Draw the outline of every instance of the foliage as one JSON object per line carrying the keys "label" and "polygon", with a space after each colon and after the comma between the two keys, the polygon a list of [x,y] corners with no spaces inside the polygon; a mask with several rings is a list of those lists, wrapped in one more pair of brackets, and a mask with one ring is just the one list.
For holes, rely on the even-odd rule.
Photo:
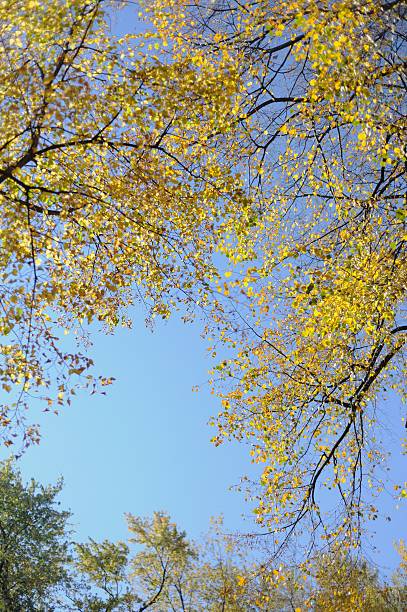
{"label": "foliage", "polygon": [[52,610],[60,589],[65,588],[68,581],[67,565],[69,560],[69,548],[70,534],[66,525],[71,513],[58,509],[56,498],[62,488],[62,483],[45,487],[32,480],[28,485],[24,485],[19,472],[11,462],[0,463],[0,610],[7,612],[27,612],[41,610]]}
{"label": "foliage", "polygon": [[92,541],[88,544],[78,545],[76,567],[86,577],[87,582],[101,590],[104,595],[99,599],[93,595],[86,600],[86,610],[129,610],[143,610],[148,608],[152,610],[218,610],[222,609],[234,612],[245,609],[250,610],[254,591],[251,581],[242,581],[243,566],[236,564],[219,538],[201,547],[188,541],[185,532],[180,531],[167,514],[158,511],[151,519],[142,519],[129,514],[127,518],[129,533],[129,544],[138,545],[131,555],[128,546],[122,542],[115,544],[105,542],[98,544]]}
{"label": "foliage", "polygon": [[362,558],[349,555],[346,551],[337,548],[321,556],[314,565],[311,571],[313,584],[308,603],[316,612],[341,610],[343,612],[347,612],[368,610],[372,612],[387,612],[404,610],[407,600],[407,591],[405,580],[397,581],[397,574],[393,578],[392,584],[382,584],[376,571]]}
{"label": "foliage", "polygon": [[145,547],[130,558],[128,546],[122,542],[115,544],[106,541],[99,544],[92,542],[77,546],[77,569],[86,576],[88,580],[104,593],[105,600],[96,601],[88,608],[97,610],[105,609],[107,601],[110,609],[127,609],[130,605],[139,604],[137,609],[142,610],[153,607],[156,603],[161,607],[163,600],[172,600],[171,592],[175,588],[179,589],[177,597],[182,597],[182,592],[178,586],[186,566],[195,554],[187,541],[185,532],[180,532],[165,513],[155,513],[152,520],[144,520],[132,515],[127,516],[128,525],[130,534],[129,543],[135,543]]}
{"label": "foliage", "polygon": [[374,612],[402,612],[407,601],[407,587],[402,562],[391,583],[383,583],[374,569],[361,557],[356,557],[336,547],[320,556],[316,555],[303,561],[277,565],[267,554],[263,561],[259,561],[259,550],[253,550],[247,541],[240,541],[222,534],[221,524],[200,543],[191,543],[165,513],[155,513],[151,519],[142,519],[129,514],[127,520],[130,534],[129,543],[144,546],[133,554],[123,542],[115,544],[107,542],[78,545],[76,567],[85,577],[87,582],[103,590],[104,598],[85,599],[85,610],[164,610],[246,612],[265,610],[278,612],[307,610],[353,612],[368,610]]}
{"label": "foliage", "polygon": [[[8,445],[29,399],[40,396],[51,407],[69,400],[77,378],[92,386],[91,361],[76,348],[70,352],[59,338],[62,327],[81,339],[89,322],[100,321],[109,328],[128,321],[126,312],[139,290],[152,315],[166,316],[180,301],[203,308],[215,349],[220,341],[233,352],[217,366],[214,386],[223,403],[215,444],[232,437],[249,442],[253,461],[264,466],[260,481],[249,488],[259,524],[276,535],[276,549],[306,521],[310,535],[357,546],[365,519],[378,514],[364,485],[375,486],[377,466],[384,461],[375,404],[389,390],[404,392],[406,326],[403,321],[407,275],[406,241],[403,47],[405,7],[401,1],[252,0],[150,0],[143,9],[153,26],[145,35],[117,38],[108,29],[108,2],[75,0],[1,0],[1,196],[2,334],[6,338],[0,374],[5,391],[15,395],[1,413]],[[331,514],[323,513],[324,487],[328,489]],[[27,428],[26,439],[36,440],[36,428]],[[396,495],[407,496],[405,485],[399,482]]]}
{"label": "foliage", "polygon": [[[211,160],[211,179],[202,181],[197,166],[214,157],[200,136],[208,130],[226,130],[226,118],[233,110],[237,76],[221,53],[205,65],[200,52],[166,66],[159,61],[149,40],[136,35],[116,36],[109,28],[111,14],[122,4],[103,0],[0,0],[0,90],[1,96],[0,137],[0,203],[2,212],[0,229],[1,305],[0,332],[2,339],[0,378],[3,390],[12,395],[0,413],[6,445],[11,445],[20,427],[27,443],[38,440],[38,429],[25,423],[25,409],[38,398],[45,404],[45,410],[57,409],[70,400],[78,384],[94,389],[111,383],[109,378],[94,379],[91,360],[77,344],[87,340],[87,325],[99,322],[108,330],[120,324],[131,325],[126,310],[136,299],[144,303],[147,317],[161,316],[166,318],[179,301],[191,303],[193,286],[200,284],[193,300],[205,303],[207,290],[203,279],[211,268],[211,252],[214,247],[213,225],[232,208],[230,202],[237,187],[230,172],[220,172],[216,160]],[[191,131],[190,124],[197,126],[196,165],[192,154],[184,150],[182,132]],[[170,129],[175,137],[169,143],[162,142]],[[226,87],[217,78],[228,70]],[[217,107],[206,104],[216,93]],[[219,193],[227,192],[227,199],[220,204]],[[178,161],[178,152],[183,153],[183,162]],[[72,341],[63,337],[71,331]],[[189,173],[185,174],[184,163],[188,163]],[[191,108],[191,87],[195,104]]]}
{"label": "foliage", "polygon": [[132,515],[126,515],[130,534],[129,543],[141,544],[144,548],[132,555],[124,542],[114,544],[107,542],[78,545],[76,567],[90,584],[98,587],[105,595],[100,599],[94,595],[84,600],[77,599],[78,609],[95,610],[183,610],[189,612],[205,611],[248,612],[264,610],[279,612],[304,610],[354,612],[366,610],[386,612],[402,612],[407,600],[407,588],[402,573],[393,582],[384,584],[379,580],[377,571],[373,570],[363,558],[352,557],[349,553],[332,550],[325,554],[293,565],[280,564],[277,569],[271,559],[260,563],[245,544],[238,546],[234,538],[226,537],[218,530],[198,545],[187,541],[185,532],[181,532],[165,513],[155,513],[152,519],[141,519]]}
{"label": "foliage", "polygon": [[[128,609],[128,606],[141,600],[130,592],[127,582],[126,568],[128,560],[128,547],[122,542],[115,544],[104,540],[101,544],[91,540],[88,544],[76,545],[77,559],[75,563],[75,570],[80,572],[85,577],[83,588],[72,591],[70,597],[78,608],[95,612],[110,609]],[[103,593],[105,597],[97,595],[99,591]],[[91,587],[96,587],[96,591]]]}
{"label": "foliage", "polygon": [[[233,168],[236,175],[245,179],[245,192],[250,204],[240,226],[226,219],[217,246],[226,263],[225,280],[216,279],[219,297],[213,302],[213,324],[208,327],[216,345],[221,339],[234,353],[214,369],[214,386],[223,403],[215,444],[232,437],[250,443],[252,460],[265,466],[259,482],[248,490],[257,503],[257,520],[282,543],[306,521],[311,538],[318,534],[332,542],[339,537],[347,546],[358,545],[364,519],[378,515],[365,486],[375,487],[377,466],[385,459],[380,444],[382,436],[375,405],[389,389],[405,394],[405,343],[407,327],[403,322],[407,281],[405,193],[405,155],[403,105],[405,94],[403,63],[405,5],[401,2],[284,0],[187,2],[182,0],[158,0],[145,4],[163,41],[170,39],[172,62],[203,48],[209,57],[224,52],[240,70],[239,109],[227,134],[210,133],[209,140],[217,150],[219,162]],[[407,495],[402,482],[395,487],[399,495]]]}

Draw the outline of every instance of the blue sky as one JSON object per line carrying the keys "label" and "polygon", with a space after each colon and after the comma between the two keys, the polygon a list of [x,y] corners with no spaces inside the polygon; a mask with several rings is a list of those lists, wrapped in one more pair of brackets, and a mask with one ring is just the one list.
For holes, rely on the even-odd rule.
{"label": "blue sky", "polygon": [[[42,440],[40,445],[29,449],[21,461],[24,475],[45,482],[53,482],[62,474],[66,480],[61,502],[74,511],[78,536],[82,538],[123,537],[125,532],[122,516],[125,511],[144,516],[161,509],[168,511],[183,529],[196,536],[207,529],[210,517],[224,512],[226,526],[232,530],[242,528],[241,514],[250,510],[243,505],[243,495],[228,490],[247,470],[247,450],[237,445],[226,445],[216,448],[208,441],[215,431],[207,425],[209,417],[217,412],[218,405],[206,384],[209,363],[198,325],[185,325],[176,316],[166,323],[159,323],[154,333],[144,327],[141,315],[132,330],[120,330],[113,337],[95,333],[93,337],[95,344],[92,351],[98,372],[116,377],[117,381],[108,390],[106,396],[81,394],[57,416],[48,413],[41,417]],[[204,383],[200,392],[192,392],[193,385]]]}

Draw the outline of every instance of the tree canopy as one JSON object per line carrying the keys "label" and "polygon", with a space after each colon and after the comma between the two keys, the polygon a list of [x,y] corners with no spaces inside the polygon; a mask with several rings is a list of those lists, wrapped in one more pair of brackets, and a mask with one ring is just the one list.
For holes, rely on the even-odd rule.
{"label": "tree canopy", "polygon": [[[374,481],[375,468],[381,463],[380,432],[375,406],[387,388],[405,393],[405,338],[406,237],[404,116],[405,86],[403,63],[405,7],[399,2],[320,1],[274,2],[175,2],[160,0],[152,3],[153,20],[163,40],[172,40],[171,58],[186,57],[196,49],[204,50],[209,57],[224,52],[239,69],[240,80],[237,117],[225,134],[211,133],[219,159],[244,177],[244,189],[250,203],[244,232],[232,223],[223,228],[218,248],[227,261],[226,279],[217,285],[224,298],[215,301],[213,331],[236,353],[216,366],[214,385],[223,403],[216,443],[232,437],[249,442],[253,461],[265,465],[255,494],[258,522],[272,532],[292,533],[305,517],[311,521],[311,532],[322,532],[324,537],[357,542],[364,517],[376,514],[376,507],[366,501],[364,486]],[[321,486],[337,493],[338,504],[332,521],[320,511]],[[401,482],[395,490],[407,495]]]}
{"label": "tree canopy", "polygon": [[[191,288],[199,282],[197,292],[205,302],[205,277],[210,270],[214,238],[212,228],[216,219],[227,212],[235,188],[232,173],[216,171],[216,160],[211,163],[213,177],[207,181],[191,174],[192,155],[183,146],[182,135],[192,123],[200,132],[220,128],[232,105],[233,77],[224,88],[218,77],[229,67],[221,56],[196,70],[199,53],[167,66],[144,48],[146,41],[137,35],[116,36],[109,30],[109,10],[118,10],[119,4],[102,0],[16,1],[1,0],[1,22],[0,86],[2,99],[0,133],[1,262],[2,358],[0,373],[3,390],[11,395],[11,401],[2,408],[1,419],[7,445],[13,441],[8,432],[21,426],[27,442],[37,439],[38,431],[25,423],[25,409],[38,398],[51,410],[69,400],[77,382],[92,387],[109,384],[109,377],[95,381],[91,372],[92,360],[74,345],[85,338],[87,326],[95,319],[108,328],[130,323],[125,309],[138,299],[144,303],[147,316],[167,316],[177,300],[190,300]],[[193,154],[201,158],[213,158],[200,138]],[[177,141],[162,142],[170,129],[180,134]],[[64,331],[73,333],[73,348],[63,338]],[[214,109],[208,103],[217,90],[218,103]],[[190,90],[193,86],[195,110],[191,113]],[[183,151],[183,162],[176,160],[177,149]],[[228,199],[221,204],[219,194],[225,191]],[[187,177],[184,170],[185,158],[190,166]],[[212,76],[215,62],[219,76]]]}
{"label": "tree canopy", "polygon": [[[151,22],[145,34],[114,36],[109,28],[109,12],[120,6],[100,0],[57,0],[1,0],[0,117],[1,283],[2,385],[12,398],[0,413],[7,445],[21,426],[27,441],[37,440],[37,429],[24,423],[24,409],[38,397],[51,409],[69,400],[76,383],[97,386],[89,356],[60,338],[63,329],[86,341],[87,325],[98,320],[108,328],[129,323],[128,308],[137,298],[145,303],[151,316],[166,316],[181,303],[202,314],[215,356],[220,342],[229,355],[214,370],[214,388],[222,402],[215,444],[231,437],[249,442],[252,460],[264,466],[259,482],[250,486],[259,524],[276,537],[276,549],[306,521],[312,535],[357,545],[365,519],[378,513],[364,489],[375,482],[376,467],[382,463],[381,435],[375,407],[389,389],[405,395],[405,288],[407,284],[405,181],[405,143],[404,4],[400,1],[252,0],[150,0],[141,13]],[[330,489],[330,514],[323,513],[324,488]],[[395,495],[407,496],[404,483],[395,484]],[[111,379],[100,377],[102,387]]]}

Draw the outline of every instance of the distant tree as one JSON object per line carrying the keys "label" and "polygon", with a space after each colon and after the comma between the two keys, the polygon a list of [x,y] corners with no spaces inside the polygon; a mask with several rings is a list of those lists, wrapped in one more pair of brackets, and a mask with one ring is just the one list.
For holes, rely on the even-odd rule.
{"label": "distant tree", "polygon": [[70,534],[67,523],[71,513],[59,509],[56,499],[62,487],[62,482],[45,487],[32,480],[29,484],[25,485],[17,468],[10,462],[0,464],[0,611],[5,612],[27,612],[57,610],[55,604],[58,599],[58,593],[66,588],[68,581],[68,571]]}
{"label": "distant tree", "polygon": [[180,532],[165,513],[155,513],[152,520],[143,520],[132,515],[127,516],[130,535],[128,542],[142,545],[144,549],[131,556],[128,545],[122,542],[115,544],[105,541],[99,544],[93,541],[87,544],[76,545],[76,567],[96,589],[102,593],[100,597],[91,596],[86,602],[89,610],[125,610],[129,609],[140,611],[149,608],[162,608],[164,601],[170,602],[172,590],[177,590],[178,602],[180,607],[183,595],[181,586],[182,577],[195,554],[186,538],[185,532]]}
{"label": "distant tree", "polygon": [[377,572],[363,559],[355,559],[345,552],[334,551],[319,558],[313,569],[315,582],[311,599],[315,612],[355,612],[359,611],[380,612],[401,612],[407,608],[407,586],[405,580],[398,584],[396,578],[392,584],[382,585]]}
{"label": "distant tree", "polygon": [[[272,559],[264,558],[261,563],[246,546],[236,548],[232,541],[219,533],[209,536],[198,544],[191,544],[165,513],[155,513],[152,519],[141,519],[128,514],[129,544],[143,545],[142,550],[132,551],[123,541],[116,544],[107,542],[78,545],[76,566],[90,589],[89,596],[77,601],[78,609],[85,611],[119,610],[137,612],[147,609],[158,612],[180,610],[187,612],[286,612],[311,610],[315,612],[404,612],[407,604],[407,588],[406,577],[402,564],[391,582],[383,582],[374,568],[362,557],[355,557],[345,550],[334,550],[296,563],[276,565]],[[101,592],[100,596],[95,595],[94,587]]]}
{"label": "distant tree", "polygon": [[405,612],[407,601],[407,588],[405,566],[405,548],[400,544],[402,562],[392,582],[383,584],[375,570],[362,558],[354,558],[347,552],[334,550],[314,559],[305,559],[298,563],[276,565],[275,561],[265,556],[260,563],[258,551],[222,534],[219,527],[200,542],[191,542],[165,512],[156,512],[149,520],[127,514],[129,536],[127,542],[95,541],[91,539],[85,544],[73,544],[68,526],[69,512],[58,509],[56,498],[62,487],[61,481],[54,486],[43,487],[34,481],[24,485],[17,467],[8,461],[0,467],[0,612],[141,612],[148,610],[159,612],[181,611],[186,612],[289,612],[309,609],[318,612]]}
{"label": "distant tree", "polygon": [[85,599],[86,607],[79,609],[100,610],[130,610],[137,612],[147,609],[156,610],[182,610],[190,612],[198,610],[216,612],[222,610],[233,612],[254,610],[255,593],[254,582],[242,577],[246,571],[241,564],[234,563],[221,540],[212,543],[209,550],[203,545],[195,545],[187,539],[185,532],[179,530],[166,513],[154,513],[152,519],[142,519],[129,514],[127,518],[129,531],[128,543],[132,547],[137,546],[133,551],[123,541],[115,544],[109,542],[81,544],[76,546],[77,557],[76,567],[89,584],[102,593],[99,597],[92,594]]}

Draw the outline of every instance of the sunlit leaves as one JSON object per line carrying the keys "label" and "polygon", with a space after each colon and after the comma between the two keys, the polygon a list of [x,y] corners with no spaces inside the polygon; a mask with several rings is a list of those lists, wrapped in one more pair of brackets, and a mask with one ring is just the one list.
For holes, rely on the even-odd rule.
{"label": "sunlit leaves", "polygon": [[[1,194],[3,210],[1,233],[3,360],[0,373],[3,390],[19,393],[2,414],[3,426],[18,423],[29,396],[44,398],[48,409],[66,401],[76,376],[94,389],[90,360],[74,348],[66,351],[60,337],[62,328],[84,338],[88,324],[99,322],[109,329],[128,322],[128,307],[139,297],[150,316],[166,317],[182,300],[189,309],[203,309],[215,356],[219,341],[226,346],[226,356],[216,370],[215,388],[222,401],[215,443],[234,437],[249,442],[252,460],[265,469],[252,491],[258,522],[270,531],[290,533],[307,518],[313,534],[357,544],[364,516],[377,515],[363,499],[364,481],[372,483],[375,468],[382,460],[374,405],[385,389],[405,392],[403,355],[406,327],[403,321],[406,282],[405,149],[404,141],[401,3],[358,2],[354,0],[325,1],[195,2],[156,0],[146,3],[141,14],[153,23],[144,35],[116,38],[108,31],[105,2],[41,3],[33,19],[26,19],[32,3],[2,1],[1,125]],[[327,519],[320,509],[324,488],[333,491],[341,508]]]}
{"label": "sunlit leaves", "polygon": [[[126,310],[136,301],[140,301],[150,322],[156,315],[165,318],[182,302],[188,307],[207,302],[207,285],[202,281],[215,272],[210,258],[216,241],[213,228],[233,210],[242,194],[231,170],[221,165],[205,139],[209,131],[223,132],[230,123],[236,103],[238,75],[224,54],[210,58],[203,51],[165,64],[154,53],[158,38],[149,52],[151,34],[116,37],[109,27],[111,13],[120,9],[117,3],[70,1],[32,3],[27,0],[1,2],[1,34],[0,87],[2,96],[0,169],[2,220],[0,228],[1,260],[1,333],[4,338],[0,376],[4,391],[13,395],[0,412],[8,445],[20,427],[27,443],[38,439],[37,428],[26,428],[24,410],[36,399],[41,399],[47,411],[69,401],[77,386],[89,386],[92,392],[111,379],[95,379],[90,358],[78,350],[77,343],[88,341],[87,328],[92,323],[108,329],[131,324]],[[221,81],[226,70],[229,78]]]}
{"label": "sunlit leaves", "polygon": [[[209,142],[215,142],[219,160],[228,160],[243,180],[250,204],[246,214],[223,224],[217,248],[227,261],[224,277],[215,283],[219,298],[213,303],[214,337],[219,335],[224,345],[237,352],[214,369],[214,386],[222,400],[215,444],[232,437],[250,443],[252,461],[265,467],[258,486],[248,493],[257,504],[256,519],[270,531],[292,533],[306,516],[311,520],[311,534],[321,533],[324,539],[344,538],[348,545],[358,543],[363,516],[374,516],[363,504],[364,477],[383,460],[379,450],[374,406],[384,387],[404,392],[403,350],[406,328],[402,320],[407,276],[405,251],[403,105],[405,95],[400,48],[402,11],[398,3],[318,2],[214,2],[190,3],[155,0],[153,7],[157,29],[174,37],[173,58],[200,52],[227,53],[239,64],[242,81],[236,122],[222,139],[213,133]],[[320,512],[323,487],[335,492],[340,506],[330,520]]]}

